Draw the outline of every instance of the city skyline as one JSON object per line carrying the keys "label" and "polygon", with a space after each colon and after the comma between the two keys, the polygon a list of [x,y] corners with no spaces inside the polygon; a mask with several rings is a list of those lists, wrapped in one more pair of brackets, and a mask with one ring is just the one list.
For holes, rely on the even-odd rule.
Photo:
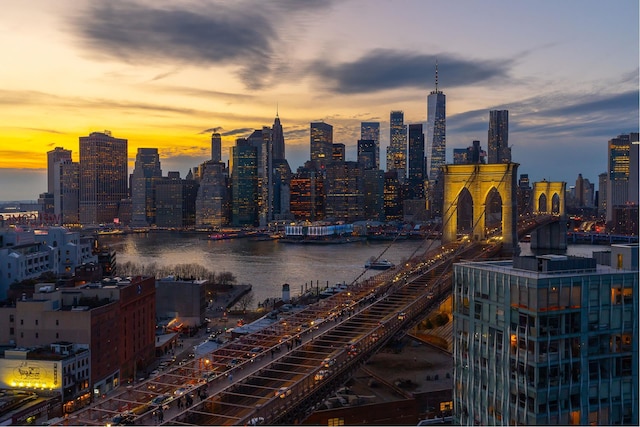
{"label": "city skyline", "polygon": [[0,48],[10,66],[0,71],[4,93],[0,171],[0,200],[34,199],[47,189],[47,152],[59,146],[72,151],[73,161],[79,160],[79,137],[109,129],[116,138],[128,139],[129,174],[133,171],[137,148],[158,148],[163,171],[186,172],[211,157],[211,132],[222,134],[222,157],[226,161],[236,138],[249,136],[254,130],[271,125],[276,114],[282,119],[287,157],[293,170],[309,159],[309,123],[322,120],[334,127],[334,142],[346,144],[347,160],[355,160],[361,122],[380,122],[380,158],[389,144],[389,112],[403,110],[406,124],[426,124],[426,97],[435,87],[435,62],[439,63],[438,88],[447,95],[447,163],[452,163],[453,148],[465,148],[477,139],[486,148],[490,110],[509,110],[509,144],[513,147],[512,158],[534,182],[545,178],[573,183],[580,172],[593,183],[607,167],[607,141],[621,134],[638,131],[638,3],[630,1],[553,3],[553,15],[549,15],[550,2],[509,3],[501,1],[479,4],[467,1],[445,2],[328,2],[300,3],[206,2],[79,2],[63,0],[53,4],[42,1],[6,4],[0,23]]}

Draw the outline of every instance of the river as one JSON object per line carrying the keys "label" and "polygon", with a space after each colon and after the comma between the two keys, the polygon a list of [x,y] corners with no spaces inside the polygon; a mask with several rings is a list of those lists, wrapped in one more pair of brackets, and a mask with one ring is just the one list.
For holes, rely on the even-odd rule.
{"label": "river", "polygon": [[[237,284],[251,284],[255,298],[255,304],[269,298],[282,296],[282,284],[289,283],[291,296],[297,296],[311,287],[323,287],[337,283],[350,283],[361,275],[364,279],[377,272],[364,270],[364,264],[370,258],[379,256],[397,264],[438,245],[440,241],[402,240],[393,243],[368,241],[333,245],[284,243],[276,240],[266,241],[256,241],[248,239],[208,240],[204,234],[165,231],[137,234],[100,236],[100,243],[110,247],[117,252],[117,262],[129,261],[140,264],[154,263],[164,266],[194,263],[199,264],[216,273],[229,272],[234,274]],[[603,245],[569,245],[567,254],[591,257],[591,252],[608,249]],[[529,243],[521,243],[522,256],[530,254]]]}

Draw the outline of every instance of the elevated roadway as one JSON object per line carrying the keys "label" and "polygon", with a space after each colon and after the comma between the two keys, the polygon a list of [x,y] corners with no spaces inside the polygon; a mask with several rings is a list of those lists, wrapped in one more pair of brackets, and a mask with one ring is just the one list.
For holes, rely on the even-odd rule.
{"label": "elevated roadway", "polygon": [[[234,339],[211,352],[136,385],[124,388],[115,394],[71,415],[68,420],[69,424],[100,425],[123,423],[142,425],[224,425],[291,424],[301,421],[325,398],[348,379],[351,373],[394,336],[402,334],[451,293],[452,263],[467,259],[494,258],[500,254],[501,243],[458,241],[429,250],[405,263],[365,280],[349,285],[346,290],[289,315],[254,333]],[[554,220],[551,216],[530,218],[521,222],[518,235],[523,236],[536,227]]]}

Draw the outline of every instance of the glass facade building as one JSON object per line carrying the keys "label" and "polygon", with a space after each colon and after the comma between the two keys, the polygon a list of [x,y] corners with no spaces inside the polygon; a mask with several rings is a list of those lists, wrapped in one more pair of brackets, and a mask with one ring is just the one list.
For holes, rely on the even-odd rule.
{"label": "glass facade building", "polygon": [[332,159],[333,147],[333,126],[323,122],[312,122],[310,126],[310,160],[316,163],[317,168],[325,167]]}
{"label": "glass facade building", "polygon": [[[623,205],[628,202],[633,202],[638,203],[638,145],[639,133],[622,134],[608,141],[608,171],[606,195],[606,220],[610,222],[613,218],[613,207]],[[633,176],[635,180],[629,179]]]}
{"label": "glass facade building", "polygon": [[374,141],[375,147],[375,169],[380,169],[380,122],[361,122],[361,131],[360,140],[369,140]]}
{"label": "glass facade building", "polygon": [[158,148],[139,148],[136,157],[134,170],[131,177],[132,226],[148,226],[155,223],[154,185],[154,181],[162,177]]}
{"label": "glass facade building", "polygon": [[259,198],[258,177],[258,149],[252,145],[245,139],[238,139],[236,145],[232,150],[231,179],[232,186],[231,217],[231,224],[234,226],[253,226],[258,225],[258,202]]}
{"label": "glass facade building", "polygon": [[488,113],[490,114],[488,136],[488,163],[511,163],[511,150],[508,144],[509,129],[508,118],[508,110],[493,110]]}
{"label": "glass facade building", "polygon": [[407,172],[407,131],[406,126],[404,123],[404,115],[403,111],[391,111],[390,116],[390,144],[387,151],[387,171],[397,170],[398,178],[402,183],[403,182]]}
{"label": "glass facade building", "polygon": [[80,183],[79,188],[79,217],[81,224],[92,224],[113,223],[118,216],[120,202],[128,197],[128,189],[127,140],[113,137],[109,131],[103,132],[93,132],[88,136],[79,138],[79,157],[80,161],[79,174]]}
{"label": "glass facade building", "polygon": [[426,178],[426,167],[425,148],[423,128],[423,124],[409,124],[409,143],[408,152],[409,156],[408,173],[408,181],[410,185],[410,190],[409,198],[420,199],[425,198],[424,189],[424,182]]}
{"label": "glass facade building", "polygon": [[438,179],[441,168],[446,162],[445,152],[446,148],[446,98],[445,94],[437,89],[437,82],[436,89],[429,94],[427,100],[427,151],[429,158],[427,174],[430,181],[434,181]]}
{"label": "glass facade building", "polygon": [[617,255],[610,266],[596,265],[595,259],[552,255],[517,257],[512,261],[468,262],[454,265],[453,294],[454,330],[454,415],[456,423],[463,425],[612,425],[617,424],[638,425],[638,270],[625,270],[623,258],[633,253],[631,249],[624,255]]}

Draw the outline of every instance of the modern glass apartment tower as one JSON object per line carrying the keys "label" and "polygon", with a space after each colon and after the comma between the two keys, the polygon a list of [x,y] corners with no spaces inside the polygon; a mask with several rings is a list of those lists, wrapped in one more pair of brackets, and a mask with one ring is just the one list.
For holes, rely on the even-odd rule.
{"label": "modern glass apartment tower", "polygon": [[623,270],[623,257],[637,257],[637,244],[634,256],[632,250],[612,257],[613,267],[596,265],[595,259],[549,255],[534,257],[517,257],[512,261],[478,262],[461,263],[454,266],[454,415],[458,425],[599,425],[638,425],[638,270]]}

